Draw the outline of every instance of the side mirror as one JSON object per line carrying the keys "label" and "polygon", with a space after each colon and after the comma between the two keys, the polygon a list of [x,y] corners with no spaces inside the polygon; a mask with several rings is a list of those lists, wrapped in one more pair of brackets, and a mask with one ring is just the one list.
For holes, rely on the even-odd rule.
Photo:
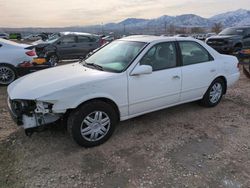
{"label": "side mirror", "polygon": [[148,65],[138,65],[140,66],[136,66],[136,68],[132,71],[131,75],[134,76],[136,76],[144,74],[151,74],[153,70],[152,71],[152,66]]}

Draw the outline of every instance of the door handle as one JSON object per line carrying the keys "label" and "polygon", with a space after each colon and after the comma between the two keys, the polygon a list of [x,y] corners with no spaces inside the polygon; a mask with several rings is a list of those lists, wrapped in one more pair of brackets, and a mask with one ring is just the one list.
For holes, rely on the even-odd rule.
{"label": "door handle", "polygon": [[176,75],[172,77],[174,78],[172,79],[180,79],[180,76]]}
{"label": "door handle", "polygon": [[72,45],[72,47],[76,47],[76,45]]}

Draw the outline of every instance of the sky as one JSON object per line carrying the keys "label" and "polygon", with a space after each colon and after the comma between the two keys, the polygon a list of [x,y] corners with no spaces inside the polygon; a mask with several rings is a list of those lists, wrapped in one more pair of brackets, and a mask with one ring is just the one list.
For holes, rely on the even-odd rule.
{"label": "sky", "polygon": [[113,22],[119,22],[127,18],[135,17],[136,18],[156,18],[165,15],[169,15],[174,16],[184,14],[196,14],[207,18],[217,14],[242,8],[250,8],[250,0],[171,0],[0,0],[0,27],[50,27],[73,26],[81,26],[103,24]]}

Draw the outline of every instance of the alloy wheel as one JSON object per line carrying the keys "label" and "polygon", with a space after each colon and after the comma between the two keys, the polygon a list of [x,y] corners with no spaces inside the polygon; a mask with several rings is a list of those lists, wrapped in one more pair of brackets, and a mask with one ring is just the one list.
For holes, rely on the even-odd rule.
{"label": "alloy wheel", "polygon": [[99,140],[103,138],[108,132],[109,131],[111,122],[109,116],[104,112],[100,111],[96,111],[89,114],[89,115],[85,117],[81,125],[81,134],[83,138],[89,141],[94,142]]}
{"label": "alloy wheel", "polygon": [[210,91],[209,98],[210,102],[214,104],[218,102],[219,101],[221,97],[223,92],[223,88],[221,84],[222,83],[215,83],[212,87]]}
{"label": "alloy wheel", "polygon": [[10,68],[6,66],[1,66],[0,69],[0,84],[7,85],[9,84],[15,80],[15,72]]}

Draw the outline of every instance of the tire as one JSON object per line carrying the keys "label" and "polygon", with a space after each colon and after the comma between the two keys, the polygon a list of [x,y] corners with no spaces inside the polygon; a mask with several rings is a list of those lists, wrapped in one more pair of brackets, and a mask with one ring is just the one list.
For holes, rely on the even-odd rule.
{"label": "tire", "polygon": [[58,64],[59,60],[58,56],[55,54],[53,54],[49,56],[48,61],[50,62],[51,66],[56,66]]}
{"label": "tire", "polygon": [[233,53],[237,53],[238,52],[242,49],[242,45],[240,44],[236,44],[238,45],[235,45],[233,49]]}
{"label": "tire", "polygon": [[105,102],[101,101],[91,101],[80,106],[76,109],[70,113],[67,124],[67,128],[69,133],[71,137],[75,142],[81,146],[86,147],[93,147],[102,144],[108,140],[114,132],[116,124],[118,123],[118,116],[115,110],[112,106]]}
{"label": "tire", "polygon": [[2,85],[6,86],[13,82],[17,77],[17,76],[16,72],[14,68],[6,64],[0,64],[0,85]]}
{"label": "tire", "polygon": [[219,104],[225,91],[226,86],[224,80],[220,78],[218,78],[213,81],[203,97],[203,98],[200,102],[202,106],[209,107],[214,107]]}

